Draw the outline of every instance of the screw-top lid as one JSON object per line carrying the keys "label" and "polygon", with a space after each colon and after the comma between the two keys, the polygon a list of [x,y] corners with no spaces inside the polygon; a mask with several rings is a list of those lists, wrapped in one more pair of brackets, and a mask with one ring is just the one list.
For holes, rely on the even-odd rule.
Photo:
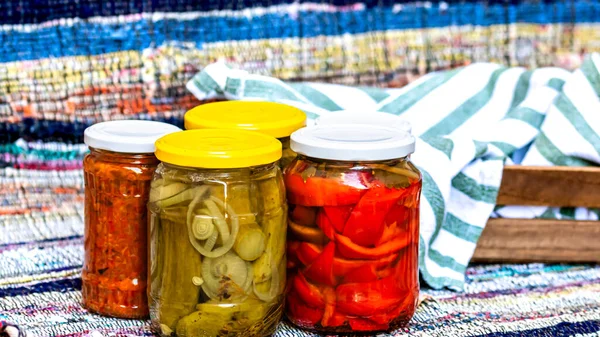
{"label": "screw-top lid", "polygon": [[288,137],[293,132],[306,125],[306,116],[304,112],[294,107],[283,104],[270,102],[246,101],[228,101],[224,102],[218,102],[200,105],[188,111],[184,116],[186,130],[197,129],[239,129],[257,131],[278,138]]}
{"label": "screw-top lid", "polygon": [[160,122],[137,120],[120,120],[118,121],[108,121],[95,124],[87,128],[84,132],[84,143],[88,146],[93,148],[123,153],[153,153],[155,149],[155,141],[164,135],[182,130],[174,125]]}
{"label": "screw-top lid", "polygon": [[361,124],[376,125],[394,127],[405,131],[411,133],[412,129],[411,124],[407,121],[396,115],[383,112],[367,112],[343,110],[341,111],[337,111],[318,117],[315,121],[315,125],[327,125],[350,124]]}
{"label": "screw-top lid", "polygon": [[339,125],[320,125],[309,128],[300,129],[291,135],[291,149],[300,154],[315,158],[346,161],[371,161],[395,159],[404,157],[414,152],[415,146],[415,138],[410,134],[397,128],[373,125],[343,124]]}
{"label": "screw-top lid", "polygon": [[263,165],[275,162],[282,157],[282,143],[273,137],[253,131],[224,129],[201,129],[199,130],[190,130],[173,133],[160,138],[156,143],[156,157],[163,162],[185,167],[206,168],[239,168]]}

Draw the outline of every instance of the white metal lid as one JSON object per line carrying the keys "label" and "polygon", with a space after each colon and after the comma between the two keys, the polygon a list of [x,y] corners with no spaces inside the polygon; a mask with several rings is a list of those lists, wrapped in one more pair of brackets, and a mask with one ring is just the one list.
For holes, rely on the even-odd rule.
{"label": "white metal lid", "polygon": [[312,127],[304,128],[292,133],[290,145],[292,150],[300,154],[315,158],[346,161],[370,161],[396,159],[404,157],[414,152],[415,148],[415,138],[409,133],[398,128],[374,125],[344,124],[337,125],[319,125]]}
{"label": "white metal lid", "polygon": [[345,110],[341,110],[322,115],[315,120],[315,125],[359,124],[378,125],[382,126],[395,127],[405,131],[411,134],[412,128],[410,123],[399,116],[383,112],[371,111],[367,112],[363,111]]}
{"label": "white metal lid", "polygon": [[97,123],[87,128],[84,132],[84,141],[87,146],[98,149],[124,153],[153,153],[155,150],[155,142],[164,135],[182,130],[174,125],[160,122],[137,120],[120,120]]}

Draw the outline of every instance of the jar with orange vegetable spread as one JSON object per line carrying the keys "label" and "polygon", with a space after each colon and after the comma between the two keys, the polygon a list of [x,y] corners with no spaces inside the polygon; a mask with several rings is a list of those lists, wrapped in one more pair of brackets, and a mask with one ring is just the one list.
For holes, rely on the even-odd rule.
{"label": "jar with orange vegetable spread", "polygon": [[408,133],[395,127],[349,124],[345,125],[322,125],[301,129],[291,135],[291,147],[299,156],[283,171],[289,205],[287,249],[288,249],[286,315],[296,325],[306,329],[328,333],[369,333],[391,330],[405,325],[411,318],[415,310],[419,293],[418,272],[419,204],[422,181],[420,171],[409,161],[409,156],[414,150],[415,139]]}
{"label": "jar with orange vegetable spread", "polygon": [[84,131],[84,141],[91,151],[84,159],[85,202],[85,237],[84,241],[85,255],[82,277],[82,288],[83,306],[91,311],[104,315],[122,318],[142,318],[148,315],[146,288],[147,270],[147,207],[151,180],[158,163],[154,153],[154,142],[162,136],[181,129],[169,124],[149,121],[113,121],[95,124]]}

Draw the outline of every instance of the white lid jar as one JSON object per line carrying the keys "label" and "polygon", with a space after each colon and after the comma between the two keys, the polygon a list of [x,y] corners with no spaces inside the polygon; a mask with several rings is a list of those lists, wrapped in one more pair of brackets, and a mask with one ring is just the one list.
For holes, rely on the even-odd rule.
{"label": "white lid jar", "polygon": [[412,131],[412,127],[410,123],[404,119],[396,115],[383,112],[370,111],[370,112],[347,110],[341,110],[322,115],[315,120],[315,125],[330,125],[351,124],[370,125],[383,126],[395,128],[411,133]]}
{"label": "white lid jar", "polygon": [[[327,334],[377,333],[403,327],[411,318],[416,306],[419,290],[418,276],[419,204],[422,181],[420,172],[408,159],[415,149],[415,138],[407,132],[397,128],[374,125],[341,124],[337,125],[319,125],[298,130],[291,135],[291,148],[299,155],[286,168],[284,174],[288,204],[287,275],[289,286],[286,301],[286,315],[292,323],[306,329]],[[315,310],[331,310],[335,312],[331,315],[314,315]],[[309,289],[320,289],[316,292]]]}
{"label": "white lid jar", "polygon": [[323,159],[345,161],[376,161],[403,158],[413,153],[415,149],[415,138],[408,132],[392,127],[374,125],[352,124],[342,124],[338,125],[328,124],[323,124],[312,127],[300,129],[291,135],[291,147],[293,151],[308,157]]}

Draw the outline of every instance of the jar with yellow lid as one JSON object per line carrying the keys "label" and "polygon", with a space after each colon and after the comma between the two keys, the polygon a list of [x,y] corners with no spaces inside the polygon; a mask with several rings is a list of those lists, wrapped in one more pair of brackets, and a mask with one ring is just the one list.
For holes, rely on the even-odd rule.
{"label": "jar with yellow lid", "polygon": [[275,137],[281,141],[283,148],[283,152],[280,164],[282,168],[286,167],[296,156],[295,152],[290,149],[290,134],[306,125],[306,114],[299,109],[288,105],[271,102],[245,101],[226,101],[200,105],[192,109],[185,114],[185,126],[186,130],[211,128],[216,129],[239,129],[255,131]]}
{"label": "jar with yellow lid", "polygon": [[281,170],[277,164],[282,155],[281,143],[271,136],[244,130],[201,129],[174,133],[157,140],[155,156],[161,161],[153,178],[148,207],[150,214],[149,226],[150,266],[149,305],[153,328],[164,336],[266,336],[273,333],[282,314],[286,259],[285,249],[287,214],[286,198]]}

